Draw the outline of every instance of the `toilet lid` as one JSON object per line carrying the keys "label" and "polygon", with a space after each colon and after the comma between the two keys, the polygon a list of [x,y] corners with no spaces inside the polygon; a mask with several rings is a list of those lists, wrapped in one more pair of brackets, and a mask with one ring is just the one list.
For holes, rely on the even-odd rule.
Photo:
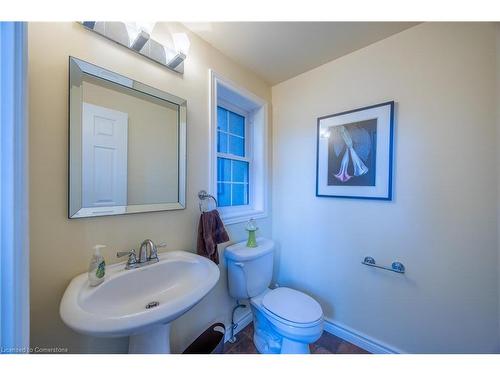
{"label": "toilet lid", "polygon": [[318,302],[311,297],[299,291],[284,287],[280,287],[269,292],[263,298],[262,303],[265,308],[272,313],[288,321],[298,323],[309,323],[319,320],[323,314],[322,309]]}

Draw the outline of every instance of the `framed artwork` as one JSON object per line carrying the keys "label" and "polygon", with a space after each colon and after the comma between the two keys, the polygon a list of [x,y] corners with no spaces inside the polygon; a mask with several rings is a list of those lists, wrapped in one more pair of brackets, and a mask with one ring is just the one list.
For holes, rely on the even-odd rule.
{"label": "framed artwork", "polygon": [[392,200],[392,167],[393,147],[394,101],[393,101],[317,118],[317,159],[316,182],[316,196],[323,197],[334,197],[368,199]]}

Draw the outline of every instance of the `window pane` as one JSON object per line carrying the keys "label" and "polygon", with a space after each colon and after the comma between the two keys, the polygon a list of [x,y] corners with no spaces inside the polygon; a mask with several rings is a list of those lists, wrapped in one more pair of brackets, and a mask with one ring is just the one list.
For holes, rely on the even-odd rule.
{"label": "window pane", "polygon": [[232,205],[247,205],[248,185],[246,184],[232,184]]}
{"label": "window pane", "polygon": [[220,131],[218,131],[217,134],[217,151],[223,153],[227,153],[228,151],[227,143],[228,137],[228,135],[227,134]]}
{"label": "window pane", "polygon": [[245,136],[245,119],[244,117],[232,112],[229,112],[229,132],[240,136],[243,137]]}
{"label": "window pane", "polygon": [[231,161],[230,159],[222,158],[217,158],[217,181],[220,182],[230,182],[231,180]]}
{"label": "window pane", "polygon": [[244,138],[242,138],[235,136],[229,135],[229,147],[228,152],[231,154],[243,157],[245,156],[245,145]]}
{"label": "window pane", "polygon": [[232,163],[232,182],[242,182],[247,183],[248,181],[248,175],[249,163],[247,162],[233,160]]}
{"label": "window pane", "polygon": [[227,123],[227,111],[224,109],[220,107],[217,107],[217,126],[219,130],[227,131],[228,130]]}
{"label": "window pane", "polygon": [[218,183],[217,186],[218,186],[217,193],[218,206],[222,207],[225,206],[230,206],[231,204],[231,184],[227,183]]}

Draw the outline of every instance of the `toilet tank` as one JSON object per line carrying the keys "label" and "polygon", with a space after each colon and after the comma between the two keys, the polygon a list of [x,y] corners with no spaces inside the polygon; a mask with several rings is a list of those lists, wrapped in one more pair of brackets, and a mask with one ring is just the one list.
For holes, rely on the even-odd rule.
{"label": "toilet tank", "polygon": [[251,298],[258,295],[268,288],[272,279],[273,267],[273,257],[274,243],[272,240],[259,237],[257,240],[257,247],[253,248],[246,247],[246,241],[231,245],[225,248],[225,256],[228,272],[228,279],[229,293],[233,298],[240,299],[244,299]]}

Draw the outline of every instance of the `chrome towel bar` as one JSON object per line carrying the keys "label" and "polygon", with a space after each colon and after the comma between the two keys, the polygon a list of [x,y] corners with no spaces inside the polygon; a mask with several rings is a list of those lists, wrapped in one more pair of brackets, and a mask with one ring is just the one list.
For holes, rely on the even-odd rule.
{"label": "chrome towel bar", "polygon": [[377,265],[374,258],[368,256],[364,258],[364,259],[361,263],[365,265],[382,269],[402,274],[406,273],[405,272],[405,266],[400,262],[393,262],[390,267],[383,266]]}

